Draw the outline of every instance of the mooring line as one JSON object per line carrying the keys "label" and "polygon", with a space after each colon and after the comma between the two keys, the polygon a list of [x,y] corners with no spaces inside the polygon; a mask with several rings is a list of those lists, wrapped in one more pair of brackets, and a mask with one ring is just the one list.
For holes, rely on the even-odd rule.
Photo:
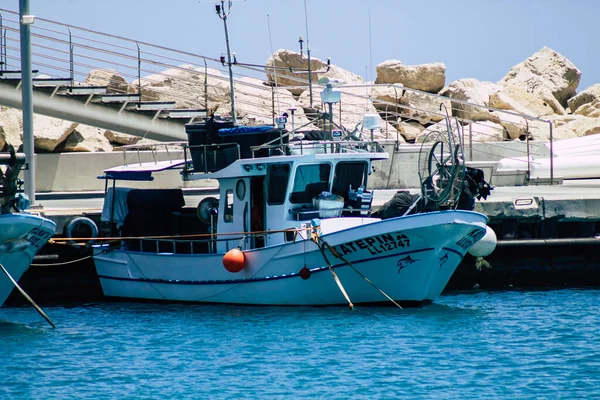
{"label": "mooring line", "polygon": [[92,258],[91,254],[90,256],[86,256],[78,259],[68,261],[57,263],[46,263],[42,264],[32,263],[31,266],[39,267],[62,266],[71,264],[83,261],[87,259]]}
{"label": "mooring line", "polygon": [[24,297],[36,310],[54,329],[56,326],[50,318],[46,314],[33,300],[20,286],[16,281],[10,274],[6,268],[0,263],[0,269],[5,273],[7,277]]}
{"label": "mooring line", "polygon": [[[366,281],[376,289],[395,305],[402,310],[402,307],[381,289],[378,287],[363,274],[354,267],[350,261],[345,259],[334,247],[327,243],[324,239],[320,238],[322,242],[329,250],[335,257],[339,259],[345,263],[350,267]],[[324,254],[323,250],[322,251]]]}
{"label": "mooring line", "polygon": [[350,299],[341,282],[339,278],[333,269],[325,253],[324,246],[318,242],[319,238],[318,234],[313,233],[310,238],[318,247],[321,252],[325,262],[333,277],[341,292],[347,301],[350,309],[354,311],[354,306]]}

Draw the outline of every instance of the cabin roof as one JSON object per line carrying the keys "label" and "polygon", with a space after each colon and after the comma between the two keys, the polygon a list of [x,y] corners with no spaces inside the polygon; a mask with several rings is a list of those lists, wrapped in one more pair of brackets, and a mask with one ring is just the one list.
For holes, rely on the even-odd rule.
{"label": "cabin roof", "polygon": [[388,159],[389,155],[385,152],[361,152],[357,153],[327,153],[296,155],[284,155],[259,158],[239,159],[221,170],[210,173],[192,172],[187,174],[187,180],[214,179],[221,179],[245,177],[249,176],[264,175],[266,171],[264,167],[268,164],[281,163],[320,163],[333,160],[344,161],[357,161],[380,160]]}
{"label": "cabin roof", "polygon": [[105,175],[97,178],[102,179],[131,180],[136,181],[153,181],[152,173],[159,172],[171,169],[181,168],[185,164],[185,160],[181,159],[182,160],[173,160],[138,163],[133,163],[110,168],[103,171]]}

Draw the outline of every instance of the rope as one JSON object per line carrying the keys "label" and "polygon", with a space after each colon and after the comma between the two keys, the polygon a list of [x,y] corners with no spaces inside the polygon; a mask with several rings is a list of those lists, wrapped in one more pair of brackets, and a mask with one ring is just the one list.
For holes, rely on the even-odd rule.
{"label": "rope", "polygon": [[321,240],[326,247],[330,250],[335,257],[341,260],[354,270],[358,274],[367,282],[370,284],[387,298],[395,305],[401,309],[403,308],[381,289],[373,283],[364,275],[353,266],[351,262],[345,259],[335,248],[330,245],[324,240],[321,237]]}
{"label": "rope", "polygon": [[[324,251],[325,245],[334,256],[342,261],[346,264],[358,274],[368,283],[376,289],[395,305],[402,310],[402,307],[381,289],[378,287],[363,274],[355,268],[351,262],[343,257],[336,249],[320,237],[318,233],[313,231],[311,238],[319,247],[324,258],[332,273],[334,273],[329,262],[326,257]],[[323,245],[320,245],[318,242],[319,238]]]}
{"label": "rope", "polygon": [[0,268],[5,274],[15,287],[23,296],[36,310],[54,329],[56,326],[50,318],[46,314],[33,300],[21,287],[10,274],[6,268],[0,263]]}
{"label": "rope", "polygon": [[311,228],[287,228],[289,229],[245,232],[214,233],[202,234],[170,235],[148,236],[130,236],[126,237],[122,236],[106,237],[80,238],[52,238],[48,240],[48,243],[55,244],[65,244],[61,242],[66,242],[76,240],[84,242],[93,240],[94,241],[114,241],[138,239],[153,239],[196,238],[209,237],[211,238],[215,236],[230,236],[234,235],[249,236],[247,235],[254,236],[267,235],[275,233],[296,232],[303,230],[308,230]]}
{"label": "rope", "polygon": [[348,303],[350,309],[354,311],[354,306],[350,299],[341,282],[339,278],[333,269],[325,253],[323,245],[318,242],[319,238],[318,233],[314,232],[311,236],[311,240],[317,245],[323,257],[325,262],[333,277],[338,287]]}
{"label": "rope", "polygon": [[90,256],[86,256],[79,259],[72,260],[58,263],[48,263],[40,264],[32,263],[31,266],[39,267],[62,266],[71,264],[79,262],[92,258],[91,254]]}

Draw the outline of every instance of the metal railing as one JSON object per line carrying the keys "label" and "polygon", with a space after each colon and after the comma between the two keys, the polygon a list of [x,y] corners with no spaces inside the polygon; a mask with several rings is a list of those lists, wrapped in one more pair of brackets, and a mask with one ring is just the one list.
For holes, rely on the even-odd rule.
{"label": "metal railing", "polygon": [[[31,26],[32,52],[32,69],[49,78],[65,78],[73,88],[98,82],[89,81],[91,70],[107,69],[116,71],[114,78],[106,82],[107,90],[112,93],[132,93],[138,95],[138,106],[144,101],[175,101],[175,108],[202,108],[216,114],[229,96],[228,66],[219,59],[109,34],[42,18],[36,16],[36,23]],[[406,141],[415,141],[413,137],[402,138],[404,124],[417,121],[423,129],[443,129],[443,125],[435,126],[446,116],[439,108],[440,103],[449,104],[449,111],[459,122],[469,158],[473,160],[473,146],[476,136],[494,142],[519,138],[527,142],[523,157],[533,155],[529,145],[530,138],[540,136],[549,140],[550,154],[553,154],[553,123],[543,119],[413,89],[399,85],[383,84],[342,85],[342,100],[333,109],[330,119],[350,132],[362,134],[361,121],[365,112],[378,112],[383,118],[380,137],[395,140],[398,145]],[[234,62],[235,102],[242,123],[271,124],[274,117],[294,106],[297,110],[295,118],[299,125],[319,124],[323,112],[328,111],[325,104],[315,102],[315,110],[304,107],[291,95],[291,91],[306,91],[309,82],[304,74],[273,74],[274,69]],[[19,31],[19,16],[17,12],[0,8],[0,71],[18,70],[20,66]],[[498,126],[468,118],[472,111],[488,114],[490,120],[498,122]],[[376,97],[379,88],[387,88],[392,95],[392,101]],[[168,79],[179,89],[167,91],[160,88],[160,83]],[[284,78],[293,85],[280,85],[272,79]],[[553,160],[550,156],[550,181],[554,181]],[[528,160],[526,170],[531,170]]]}

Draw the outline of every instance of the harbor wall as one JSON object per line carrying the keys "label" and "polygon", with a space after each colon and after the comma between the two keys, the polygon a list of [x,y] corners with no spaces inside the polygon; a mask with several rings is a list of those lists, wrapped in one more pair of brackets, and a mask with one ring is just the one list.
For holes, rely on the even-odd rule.
{"label": "harbor wall", "polygon": [[[183,159],[183,151],[170,151],[168,155],[166,151],[156,152],[156,156],[150,151],[126,153],[132,156],[129,160],[125,160],[122,152],[111,152],[40,154],[36,154],[36,192],[75,192],[104,191],[106,180],[97,178],[103,175],[103,171],[119,165],[123,165],[126,161],[131,164],[140,162],[163,161],[168,160]],[[217,186],[216,181],[211,180],[207,181],[183,182],[177,169],[156,175],[153,182],[131,182],[131,186],[138,188],[147,188],[192,187]]]}
{"label": "harbor wall", "polygon": [[[65,192],[104,191],[105,180],[97,178],[103,174],[103,170],[126,163],[147,162],[155,160],[183,159],[183,151],[159,151],[154,153],[149,151],[128,152],[129,159],[125,160],[122,152],[117,152],[69,153],[45,153],[36,155],[36,192]],[[373,172],[370,178],[370,188],[377,189],[420,188],[418,170],[422,145],[406,144],[397,145],[395,141],[381,141],[382,146],[389,154],[388,160],[373,162]],[[518,141],[493,143],[475,143],[465,148],[465,159],[474,166],[481,167],[484,171],[488,182],[494,185],[491,175],[493,162],[508,157],[521,157],[527,154],[527,143]],[[217,186],[216,181],[203,181],[183,182],[177,170],[156,175],[154,182],[140,182],[135,185],[141,188],[152,187],[156,188]],[[542,142],[530,144],[530,154],[545,156],[548,152]]]}

